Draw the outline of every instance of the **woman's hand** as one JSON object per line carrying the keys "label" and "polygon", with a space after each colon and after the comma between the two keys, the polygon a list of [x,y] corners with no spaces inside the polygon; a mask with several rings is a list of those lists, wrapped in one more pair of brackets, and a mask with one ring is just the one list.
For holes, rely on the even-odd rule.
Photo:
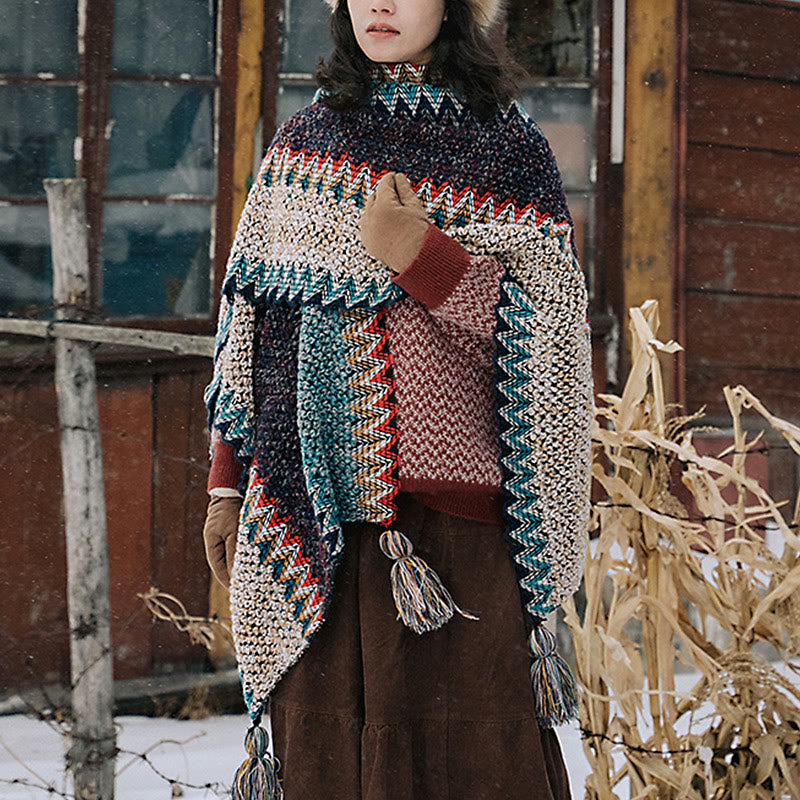
{"label": "woman's hand", "polygon": [[240,513],[243,500],[239,497],[230,497],[212,496],[209,503],[203,533],[206,555],[209,566],[217,579],[228,589],[235,552]]}
{"label": "woman's hand", "polygon": [[408,267],[419,253],[430,223],[421,200],[417,197],[405,175],[390,172],[382,177],[373,193],[366,202],[361,218],[361,237],[363,245],[369,254],[386,265],[397,274]]}

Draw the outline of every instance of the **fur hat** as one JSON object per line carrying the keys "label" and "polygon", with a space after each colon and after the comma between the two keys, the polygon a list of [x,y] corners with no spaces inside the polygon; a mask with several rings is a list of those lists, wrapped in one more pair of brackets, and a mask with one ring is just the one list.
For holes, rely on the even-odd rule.
{"label": "fur hat", "polygon": [[[477,22],[482,28],[486,29],[490,28],[497,19],[502,6],[501,0],[468,0],[469,5]],[[325,0],[326,4],[333,10],[337,7],[339,0]]]}

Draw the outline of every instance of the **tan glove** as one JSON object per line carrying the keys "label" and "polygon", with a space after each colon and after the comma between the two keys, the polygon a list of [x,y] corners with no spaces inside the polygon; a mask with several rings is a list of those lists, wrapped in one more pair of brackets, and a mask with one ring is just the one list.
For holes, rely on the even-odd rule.
{"label": "tan glove", "polygon": [[423,203],[415,194],[406,176],[398,173],[388,173],[382,177],[373,193],[368,199],[361,217],[361,237],[363,245],[369,254],[386,265],[397,274],[405,270],[417,256],[421,248],[430,223]]}
{"label": "tan glove", "polygon": [[240,513],[243,500],[239,497],[229,497],[211,496],[209,503],[203,533],[207,561],[213,573],[223,586],[229,587],[235,552]]}

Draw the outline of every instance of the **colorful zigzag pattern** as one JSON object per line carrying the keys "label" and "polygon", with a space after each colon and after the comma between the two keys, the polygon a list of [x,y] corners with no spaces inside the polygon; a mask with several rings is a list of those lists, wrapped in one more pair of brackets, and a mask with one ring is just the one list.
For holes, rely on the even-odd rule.
{"label": "colorful zigzag pattern", "polygon": [[[269,186],[280,184],[288,186],[299,185],[306,191],[312,190],[320,195],[329,193],[340,202],[351,201],[361,208],[384,173],[372,171],[367,163],[353,164],[347,155],[336,156],[275,146],[268,153],[263,164],[261,178]],[[427,178],[412,184],[416,194],[426,205],[427,212],[441,229],[473,223],[531,225],[538,227],[547,222],[566,232],[571,228],[568,219],[556,224],[550,214],[541,212],[530,203],[518,208],[511,198],[500,202],[490,191],[478,196],[469,186],[458,192],[449,181],[437,185]]]}
{"label": "colorful zigzag pattern", "polygon": [[391,356],[388,351],[388,334],[382,322],[385,309],[374,312],[353,310],[342,313],[346,323],[342,335],[350,345],[347,356],[350,368],[350,386],[354,393],[352,408],[355,420],[354,435],[357,445],[355,456],[359,469],[356,479],[360,489],[359,498],[366,521],[390,525],[396,514],[395,498],[399,490],[399,482],[396,478],[398,433],[394,423],[397,411],[394,399],[394,382],[391,375]]}
{"label": "colorful zigzag pattern", "polygon": [[[243,461],[254,460],[239,541],[247,544],[236,596],[242,622],[235,628],[248,705],[255,718],[280,676],[298,659],[325,616],[343,543],[342,521],[392,522],[398,486],[397,423],[391,358],[383,316],[388,305],[404,298],[389,270],[366,254],[358,237],[358,213],[386,170],[406,173],[432,220],[472,253],[493,255],[505,267],[494,335],[499,443],[508,541],[523,600],[532,617],[543,617],[574,589],[585,528],[585,489],[591,397],[588,345],[585,338],[585,285],[572,248],[572,227],[557,166],[543,135],[516,104],[486,120],[475,118],[452,90],[424,84],[424,70],[410,73],[403,67],[375,77],[367,107],[341,115],[316,102],[285,123],[271,147],[239,225],[223,289],[214,378],[206,394],[211,421]],[[347,426],[347,433],[329,430],[332,425]]]}
{"label": "colorful zigzag pattern", "polygon": [[320,580],[313,574],[310,557],[306,553],[304,539],[292,525],[290,516],[280,516],[278,512],[278,501],[266,492],[266,478],[256,475],[251,479],[242,512],[243,527],[249,543],[258,548],[262,564],[271,570],[275,581],[284,588],[286,601],[293,609],[293,618],[301,623],[306,637],[310,637],[322,623],[325,597],[320,589]]}

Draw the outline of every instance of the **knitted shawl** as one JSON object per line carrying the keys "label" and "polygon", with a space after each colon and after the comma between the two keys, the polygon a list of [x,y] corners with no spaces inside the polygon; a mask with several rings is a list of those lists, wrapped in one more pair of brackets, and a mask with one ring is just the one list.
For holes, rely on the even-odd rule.
{"label": "knitted shawl", "polygon": [[453,90],[425,83],[423,70],[409,65],[384,66],[373,82],[367,104],[359,110],[337,114],[316,101],[281,126],[265,157],[239,223],[223,286],[213,378],[205,393],[212,426],[248,468],[230,597],[237,656],[250,715],[257,721],[278,679],[296,662],[324,621],[345,539],[342,522],[363,521],[391,525],[398,490],[395,415],[391,355],[382,319],[388,305],[404,297],[387,267],[366,254],[359,237],[360,212],[380,177],[390,170],[406,174],[433,222],[473,254],[493,254],[504,267],[494,333],[496,401],[507,539],[524,606],[537,622],[572,594],[581,579],[588,516],[589,449],[592,396],[585,281],[575,255],[572,226],[554,157],[540,130],[517,103],[485,120],[476,118]]}

